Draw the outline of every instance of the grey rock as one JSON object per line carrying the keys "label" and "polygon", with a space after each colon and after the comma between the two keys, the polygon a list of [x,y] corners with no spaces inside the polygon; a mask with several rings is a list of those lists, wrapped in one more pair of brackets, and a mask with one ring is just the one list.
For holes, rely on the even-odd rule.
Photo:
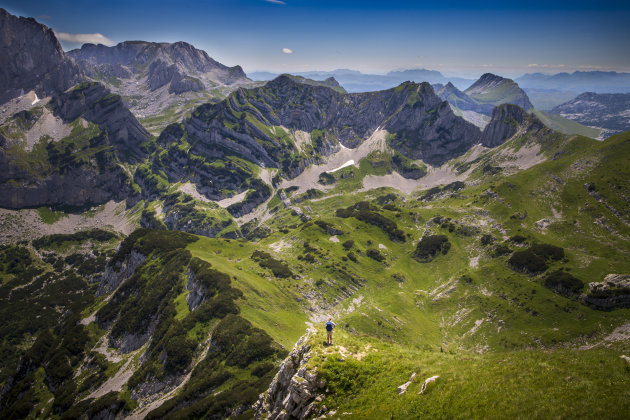
{"label": "grey rock", "polygon": [[188,306],[190,311],[193,311],[205,300],[207,288],[200,282],[196,280],[194,272],[189,270],[187,274],[188,274],[187,288],[190,292],[186,298]]}
{"label": "grey rock", "polygon": [[0,8],[0,74],[0,104],[34,89],[40,98],[62,92],[82,79],[81,71],[65,54],[51,29],[31,18],[17,17]]}
{"label": "grey rock", "polygon": [[110,200],[122,201],[134,195],[128,174],[119,163],[124,162],[135,163],[146,158],[146,154],[141,145],[148,140],[150,135],[138,122],[124,105],[118,96],[112,94],[99,83],[84,83],[54,97],[47,106],[66,123],[74,122],[80,117],[99,126],[100,132],[88,141],[92,150],[101,148],[103,153],[94,153],[91,159],[76,160],[74,154],[48,147],[48,152],[37,165],[26,166],[13,158],[10,150],[4,147],[0,148],[0,166],[4,169],[0,174],[0,206],[8,208],[18,208],[43,206],[79,208],[101,204]]}
{"label": "grey rock", "polygon": [[106,266],[104,274],[96,280],[99,283],[95,295],[100,296],[111,293],[113,291],[121,284],[135,274],[136,269],[145,262],[146,257],[133,249],[126,258],[122,262],[118,262],[113,265],[109,264]]}
{"label": "grey rock", "polygon": [[620,274],[608,274],[602,282],[593,282],[589,283],[589,292],[581,297],[585,302],[597,308],[608,310],[618,308],[626,308],[630,307],[630,275]]}
{"label": "grey rock", "polygon": [[[225,85],[249,81],[240,66],[228,67],[210,58],[207,53],[185,42],[167,43],[156,43],[140,41],[126,41],[109,48],[103,45],[85,44],[79,49],[69,51],[68,55],[78,62],[84,62],[88,65],[95,66],[104,64],[125,66],[136,75],[145,75],[148,69],[150,89],[154,90],[170,82],[176,73],[180,74],[180,81],[188,76],[199,79],[201,75],[205,75],[204,79]],[[180,84],[179,89],[181,94],[182,85]]]}
{"label": "grey rock", "polygon": [[522,108],[516,105],[508,104],[504,104],[494,108],[491,121],[485,128],[481,136],[481,143],[487,147],[495,147],[500,145],[519,132],[535,133],[539,131],[550,132],[545,127],[543,123],[534,116],[529,114]]}
{"label": "grey rock", "polygon": [[313,413],[316,405],[321,399],[320,390],[325,386],[319,379],[316,372],[309,370],[306,366],[311,356],[311,346],[307,342],[310,332],[298,341],[292,351],[282,363],[278,372],[272,381],[266,393],[260,395],[259,399],[254,405],[256,419],[266,418],[272,420],[285,419],[289,420],[305,418]]}
{"label": "grey rock", "polygon": [[107,133],[108,140],[115,146],[119,156],[123,161],[136,162],[146,158],[146,152],[142,150],[142,144],[149,139],[150,135],[127,108],[118,95],[113,94],[102,85],[98,83],[84,83],[55,98],[53,104],[56,113],[65,121],[70,122],[80,117],[96,124]]}
{"label": "grey rock", "polygon": [[449,104],[463,111],[474,111],[481,114],[490,116],[493,112],[494,106],[493,104],[485,104],[477,102],[463,92],[458,89],[450,82],[443,86],[439,86],[435,89],[436,93],[441,99],[449,102]]}

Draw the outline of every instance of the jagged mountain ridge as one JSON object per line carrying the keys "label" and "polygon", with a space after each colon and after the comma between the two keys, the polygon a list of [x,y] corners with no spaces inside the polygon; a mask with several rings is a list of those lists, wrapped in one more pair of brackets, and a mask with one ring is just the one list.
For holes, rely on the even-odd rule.
{"label": "jagged mountain ridge", "polygon": [[203,103],[220,100],[239,86],[252,84],[239,65],[228,67],[209,57],[207,53],[185,42],[167,43],[160,43],[141,41],[126,41],[112,47],[101,45],[87,44],[68,53],[90,78],[105,84],[109,89],[122,96],[126,104],[134,114],[156,136],[170,123],[178,121],[189,111]]}
{"label": "jagged mountain ridge", "polygon": [[[474,144],[479,134],[475,127],[454,115],[445,103],[438,98],[429,84],[406,83],[396,88],[384,91],[354,94],[343,94],[324,86],[313,86],[300,83],[287,76],[280,76],[262,87],[251,89],[240,89],[218,104],[206,104],[197,109],[190,118],[183,123],[184,129],[214,142],[220,137],[230,141],[224,145],[248,156],[254,162],[277,167],[286,159],[281,153],[282,146],[271,135],[258,128],[280,126],[309,133],[315,130],[322,130],[346,147],[356,147],[378,128],[405,134],[399,141],[398,147],[415,156],[431,162],[442,162],[448,159],[448,151],[439,150],[454,144],[456,148]],[[405,141],[414,141],[423,147],[412,148]],[[257,121],[251,122],[240,113],[246,113]],[[289,145],[290,153],[298,152],[295,146]],[[249,136],[248,141],[242,134]],[[296,174],[289,171],[290,176]]]}
{"label": "jagged mountain ridge", "polygon": [[147,73],[149,88],[153,91],[169,83],[169,93],[182,93],[188,91],[198,91],[211,87],[211,83],[229,85],[248,80],[240,66],[228,67],[214,60],[204,51],[200,50],[185,42],[167,43],[159,43],[140,41],[126,41],[111,47],[101,45],[85,44],[79,49],[71,50],[67,54],[81,65],[92,76],[99,72],[116,77],[127,78]]}
{"label": "jagged mountain ridge", "polygon": [[[100,84],[90,83],[74,84],[84,79],[78,68],[64,53],[51,30],[32,19],[17,18],[0,9],[3,26],[0,39],[1,53],[14,59],[5,61],[9,64],[2,67],[6,93],[0,125],[0,160],[3,170],[0,176],[0,207],[19,208],[44,206],[78,208],[104,203],[112,199],[124,200],[135,194],[128,172],[122,166],[136,164],[146,158],[147,152],[142,146],[151,136],[125,106],[118,95],[113,94]],[[7,101],[16,94],[24,96]],[[27,93],[21,89],[33,89]]]}
{"label": "jagged mountain ridge", "polygon": [[79,69],[64,53],[52,30],[31,18],[15,17],[0,7],[0,63],[0,104],[19,96],[31,90],[35,91],[39,97],[45,97],[57,92],[63,91],[81,80],[81,73]]}
{"label": "jagged mountain ridge", "polygon": [[436,94],[442,99],[447,101],[455,107],[463,111],[474,111],[486,115],[491,115],[494,105],[492,104],[481,104],[475,101],[469,96],[455,87],[451,82],[439,87],[436,91]]}

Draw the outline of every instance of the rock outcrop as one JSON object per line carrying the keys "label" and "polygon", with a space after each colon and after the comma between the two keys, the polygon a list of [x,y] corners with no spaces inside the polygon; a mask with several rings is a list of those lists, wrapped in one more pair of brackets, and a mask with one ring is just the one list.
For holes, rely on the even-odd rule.
{"label": "rock outcrop", "polygon": [[98,286],[95,295],[100,296],[108,294],[112,292],[121,284],[135,274],[137,268],[145,262],[146,257],[133,249],[122,262],[118,261],[113,265],[109,264],[106,266],[104,274],[96,280],[98,282]]}
{"label": "rock outcrop", "polygon": [[40,98],[62,92],[80,81],[82,77],[80,70],[64,53],[52,30],[31,18],[15,17],[0,7],[0,74],[0,105],[33,89]]}
{"label": "rock outcrop", "polygon": [[540,130],[548,131],[540,120],[534,116],[529,114],[522,108],[518,106],[510,104],[504,104],[494,108],[491,121],[485,128],[481,137],[481,143],[487,147],[495,147],[500,145],[519,132],[537,132]]}
{"label": "rock outcrop", "polygon": [[583,296],[583,300],[588,304],[600,309],[609,310],[617,308],[626,308],[630,307],[630,275],[618,274],[608,274],[602,282],[593,282],[589,283],[589,292]]}
{"label": "rock outcrop", "polygon": [[278,420],[303,419],[314,413],[316,408],[316,404],[321,398],[318,394],[324,385],[317,377],[317,372],[308,367],[308,362],[311,356],[311,346],[306,342],[314,330],[310,329],[296,344],[292,351],[282,363],[278,372],[271,383],[266,393],[260,395],[258,402],[254,404],[255,418],[260,419]]}

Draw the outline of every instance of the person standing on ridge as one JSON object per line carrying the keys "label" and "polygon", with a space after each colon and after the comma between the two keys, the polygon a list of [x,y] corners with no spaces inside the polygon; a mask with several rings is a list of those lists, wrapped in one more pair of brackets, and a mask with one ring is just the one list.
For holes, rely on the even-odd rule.
{"label": "person standing on ridge", "polygon": [[333,331],[336,325],[333,321],[332,323],[332,318],[328,318],[330,319],[326,322],[327,341],[327,345],[332,345],[333,343]]}

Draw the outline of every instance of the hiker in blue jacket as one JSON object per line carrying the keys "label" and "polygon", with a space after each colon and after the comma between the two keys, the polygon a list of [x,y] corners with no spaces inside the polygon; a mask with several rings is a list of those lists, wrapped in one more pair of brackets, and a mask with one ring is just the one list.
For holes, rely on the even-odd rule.
{"label": "hiker in blue jacket", "polygon": [[333,343],[333,331],[336,325],[333,321],[332,323],[332,318],[329,318],[328,322],[326,322],[327,340],[327,345],[332,345]]}

